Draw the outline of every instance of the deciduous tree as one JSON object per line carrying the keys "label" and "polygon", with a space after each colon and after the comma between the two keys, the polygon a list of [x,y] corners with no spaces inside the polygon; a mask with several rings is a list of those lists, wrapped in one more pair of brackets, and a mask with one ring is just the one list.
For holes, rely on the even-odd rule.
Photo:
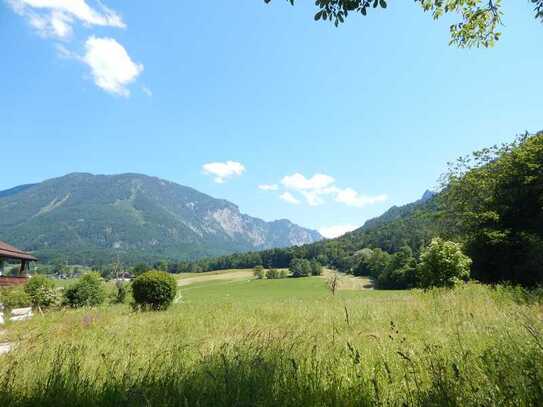
{"label": "deciduous tree", "polygon": [[[502,37],[499,29],[502,25],[503,6],[501,0],[414,0],[424,11],[430,13],[435,21],[446,15],[452,15],[457,21],[450,26],[450,43],[460,47],[471,47],[476,46],[491,47]],[[332,22],[336,27],[345,21],[350,15],[357,14],[365,16],[377,9],[386,9],[389,4],[388,0],[315,0],[317,10],[313,19]],[[543,22],[543,0],[530,0],[533,5],[535,18]],[[290,4],[295,5],[295,0],[287,0]],[[268,4],[272,0],[263,0]]]}

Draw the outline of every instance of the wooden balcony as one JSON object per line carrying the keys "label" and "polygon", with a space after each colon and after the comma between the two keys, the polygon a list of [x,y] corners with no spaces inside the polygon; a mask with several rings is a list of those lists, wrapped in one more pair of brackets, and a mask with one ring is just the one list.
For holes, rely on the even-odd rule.
{"label": "wooden balcony", "polygon": [[0,287],[21,285],[26,283],[29,278],[28,274],[30,262],[37,261],[37,259],[30,254],[20,250],[4,242],[0,241],[0,261],[7,260],[11,260],[20,261],[20,268],[17,276],[0,276]]}
{"label": "wooden balcony", "polygon": [[29,277],[27,276],[0,276],[0,287],[23,285],[28,281]]}

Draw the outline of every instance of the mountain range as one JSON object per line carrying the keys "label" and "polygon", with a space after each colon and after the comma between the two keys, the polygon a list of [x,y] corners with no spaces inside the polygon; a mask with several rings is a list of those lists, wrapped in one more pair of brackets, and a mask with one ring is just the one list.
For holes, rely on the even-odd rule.
{"label": "mountain range", "polygon": [[23,185],[0,192],[0,239],[32,252],[45,261],[60,261],[81,264],[93,264],[110,261],[117,258],[130,263],[166,259],[194,259],[240,252],[307,244],[320,240],[322,236],[316,231],[303,228],[285,219],[269,222],[243,214],[236,205],[225,200],[217,199],[191,188],[161,179],[140,174],[96,175],[85,173],[74,173],[39,183]]}
{"label": "mountain range", "polygon": [[236,268],[250,268],[260,265],[275,268],[283,268],[288,267],[293,259],[315,260],[328,267],[342,271],[351,271],[358,262],[358,256],[362,254],[365,249],[380,249],[391,254],[408,247],[416,257],[421,248],[430,242],[433,237],[448,233],[443,220],[441,193],[426,191],[419,200],[400,206],[393,206],[380,216],[367,221],[359,228],[342,236],[332,239],[326,239],[306,245],[247,253],[238,253],[227,256],[203,259],[197,262],[183,266],[181,271],[205,270],[209,271]]}

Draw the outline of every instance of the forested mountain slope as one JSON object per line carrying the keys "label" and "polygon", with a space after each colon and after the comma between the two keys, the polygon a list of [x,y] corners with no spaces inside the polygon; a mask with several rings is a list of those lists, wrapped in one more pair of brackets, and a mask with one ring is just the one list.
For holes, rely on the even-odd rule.
{"label": "forested mountain slope", "polygon": [[182,264],[183,271],[188,271],[191,267],[200,270],[246,267],[252,267],[257,264],[261,264],[273,267],[288,267],[291,260],[296,257],[300,258],[317,259],[321,264],[335,267],[341,270],[348,270],[356,253],[365,248],[379,248],[391,253],[398,251],[402,246],[409,246],[415,254],[425,244],[441,232],[441,227],[439,207],[439,195],[427,190],[421,199],[407,205],[391,208],[382,215],[378,217],[367,221],[362,227],[339,238],[319,241],[314,243],[295,247],[237,254],[210,259],[205,259],[193,264]]}
{"label": "forested mountain slope", "polygon": [[378,279],[379,286],[390,288],[411,288],[418,275],[416,262],[420,260],[420,249],[436,237],[444,238],[433,241],[433,247],[441,247],[446,251],[453,250],[469,257],[471,278],[488,283],[509,282],[526,286],[537,286],[543,284],[543,131],[534,134],[524,133],[511,142],[482,149],[451,163],[448,171],[443,177],[443,185],[439,194],[427,193],[418,201],[404,206],[391,208],[381,216],[368,221],[360,228],[339,238],[281,250],[273,250],[208,260],[198,264],[199,268],[247,267],[257,264],[274,267],[287,267],[293,258],[305,258],[344,271],[362,275],[367,273]]}
{"label": "forested mountain slope", "polygon": [[118,257],[125,262],[150,261],[168,259],[193,259],[230,253],[306,244],[322,239],[318,232],[300,227],[287,220],[268,222],[241,213],[236,205],[224,200],[213,198],[194,189],[157,178],[136,174],[126,174],[110,176],[75,173],[36,184],[17,187],[0,193],[0,238],[22,248],[33,252],[43,260],[57,260],[83,264],[94,264],[98,262],[108,262]]}

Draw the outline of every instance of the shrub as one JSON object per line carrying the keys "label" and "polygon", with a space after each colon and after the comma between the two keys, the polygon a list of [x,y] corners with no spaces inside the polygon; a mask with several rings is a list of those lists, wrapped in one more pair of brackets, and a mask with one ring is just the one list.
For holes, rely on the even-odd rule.
{"label": "shrub", "polygon": [[314,260],[312,260],[310,265],[311,267],[311,275],[316,276],[318,276],[322,275],[323,270],[322,266],[318,261]]}
{"label": "shrub", "polygon": [[279,278],[281,279],[289,277],[288,276],[288,271],[284,269],[283,269],[281,270],[280,270],[279,274]]}
{"label": "shrub", "polygon": [[32,302],[29,295],[27,294],[22,286],[18,286],[14,287],[10,287],[0,288],[0,303],[2,303],[6,309],[25,307],[30,306]]}
{"label": "shrub", "polygon": [[409,246],[404,246],[397,252],[390,257],[388,263],[387,268],[378,275],[376,281],[377,288],[382,289],[404,289],[413,288],[418,285],[417,276],[417,263]]}
{"label": "shrub", "polygon": [[463,254],[460,244],[438,238],[434,238],[429,245],[422,250],[418,270],[420,282],[423,287],[430,287],[434,286],[441,287],[451,287],[463,280],[468,280],[472,261],[469,257]]}
{"label": "shrub", "polygon": [[273,268],[268,270],[267,270],[266,274],[266,278],[269,279],[276,279],[280,278],[280,274],[278,270]]}
{"label": "shrub", "polygon": [[58,298],[54,282],[50,279],[42,275],[35,275],[27,282],[24,288],[25,291],[29,296],[33,306],[39,308],[45,308],[55,304],[57,302]]}
{"label": "shrub", "polygon": [[256,278],[259,279],[263,279],[266,277],[266,273],[263,267],[264,266],[256,266],[254,269],[253,273]]}
{"label": "shrub", "polygon": [[164,310],[168,308],[174,300],[177,292],[177,283],[174,277],[167,272],[159,271],[149,271],[142,274],[135,279],[132,284],[132,291],[135,308],[157,310]]}
{"label": "shrub", "polygon": [[88,306],[90,307],[99,305],[104,302],[106,295],[99,273],[92,272],[84,275],[75,283],[70,287],[65,290],[64,297],[64,303],[72,307],[79,307]]}
{"label": "shrub", "polygon": [[394,290],[403,289],[413,288],[416,286],[411,281],[415,280],[416,270],[414,266],[412,267],[406,266],[401,268],[388,270],[385,271],[379,275],[375,282],[378,289],[396,289]]}
{"label": "shrub", "polygon": [[306,277],[310,275],[311,273],[311,263],[306,259],[302,259],[296,258],[292,260],[290,264],[289,269],[292,273],[293,277],[297,278],[300,277]]}

